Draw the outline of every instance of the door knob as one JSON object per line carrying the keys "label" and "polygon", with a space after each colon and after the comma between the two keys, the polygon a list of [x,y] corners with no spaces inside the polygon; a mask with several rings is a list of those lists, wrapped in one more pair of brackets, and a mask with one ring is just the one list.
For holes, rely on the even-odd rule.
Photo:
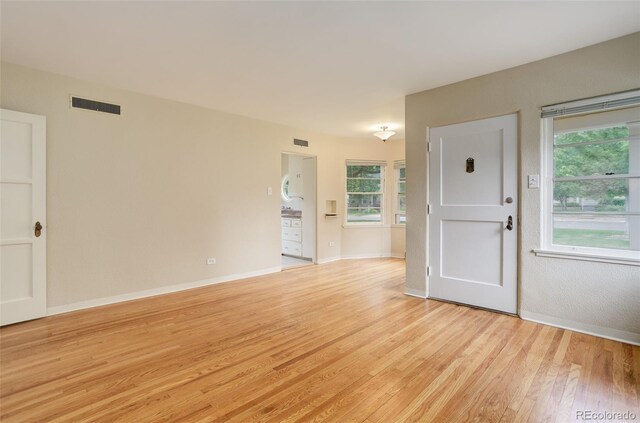
{"label": "door knob", "polygon": [[38,220],[35,224],[35,228],[34,233],[35,237],[39,237],[41,236],[42,226],[40,222]]}
{"label": "door knob", "polygon": [[510,231],[513,229],[513,220],[512,216],[509,216],[508,219],[506,229]]}
{"label": "door knob", "polygon": [[512,197],[507,197],[505,200],[506,203],[509,204],[513,203],[513,201]]}

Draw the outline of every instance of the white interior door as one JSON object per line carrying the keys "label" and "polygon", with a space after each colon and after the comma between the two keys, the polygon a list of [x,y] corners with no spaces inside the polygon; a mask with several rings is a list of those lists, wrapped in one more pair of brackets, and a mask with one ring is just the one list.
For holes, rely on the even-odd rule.
{"label": "white interior door", "polygon": [[46,315],[46,121],[45,117],[1,109],[0,144],[0,324],[4,325],[40,317]]}
{"label": "white interior door", "polygon": [[512,313],[517,312],[517,212],[518,208],[517,141],[517,114],[510,115],[430,129],[429,179],[430,194],[429,231],[429,297],[437,298]]}

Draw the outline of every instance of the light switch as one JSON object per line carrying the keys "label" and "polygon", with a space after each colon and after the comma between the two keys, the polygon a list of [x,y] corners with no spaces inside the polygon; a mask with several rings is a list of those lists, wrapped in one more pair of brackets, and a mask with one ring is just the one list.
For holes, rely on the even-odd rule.
{"label": "light switch", "polygon": [[273,191],[272,187],[268,187],[268,194],[270,197],[273,193]]}
{"label": "light switch", "polygon": [[540,185],[539,176],[540,175],[528,175],[528,188],[531,189],[538,189]]}

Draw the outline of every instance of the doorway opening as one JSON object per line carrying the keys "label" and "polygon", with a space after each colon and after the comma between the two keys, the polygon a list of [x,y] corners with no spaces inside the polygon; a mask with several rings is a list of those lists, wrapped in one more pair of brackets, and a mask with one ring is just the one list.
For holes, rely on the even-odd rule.
{"label": "doorway opening", "polygon": [[280,189],[281,203],[281,246],[282,268],[285,269],[313,264],[317,262],[316,230],[317,208],[317,158],[313,156],[308,156],[291,153],[281,153],[281,185]]}

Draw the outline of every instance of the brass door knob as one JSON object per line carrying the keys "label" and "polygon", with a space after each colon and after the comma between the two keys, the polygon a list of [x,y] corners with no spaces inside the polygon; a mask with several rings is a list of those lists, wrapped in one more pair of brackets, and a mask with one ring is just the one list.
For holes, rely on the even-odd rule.
{"label": "brass door knob", "polygon": [[40,222],[38,220],[35,224],[35,228],[34,233],[35,237],[39,237],[41,236],[42,228],[43,228]]}

